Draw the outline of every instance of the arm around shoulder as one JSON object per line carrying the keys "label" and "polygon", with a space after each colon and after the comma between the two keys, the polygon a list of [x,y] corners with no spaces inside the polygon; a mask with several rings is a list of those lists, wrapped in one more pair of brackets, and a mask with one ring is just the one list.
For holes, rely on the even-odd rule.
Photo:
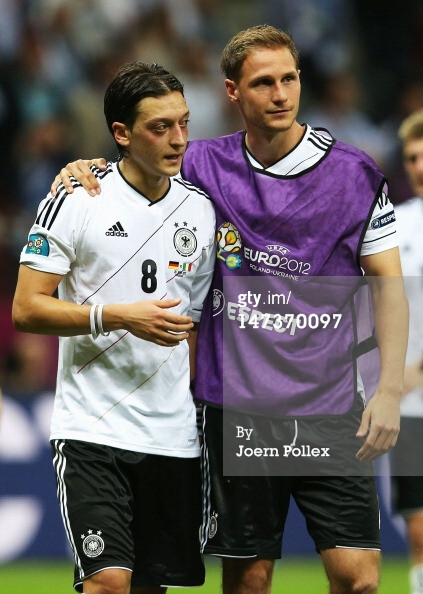
{"label": "arm around shoulder", "polygon": [[59,184],[62,183],[69,194],[73,193],[73,186],[70,180],[71,177],[75,178],[90,195],[94,196],[101,193],[101,188],[97,178],[90,168],[93,164],[102,171],[106,169],[106,160],[103,158],[94,158],[96,159],[85,160],[81,159],[67,164],[56,176],[51,186],[51,192],[54,197],[56,195]]}

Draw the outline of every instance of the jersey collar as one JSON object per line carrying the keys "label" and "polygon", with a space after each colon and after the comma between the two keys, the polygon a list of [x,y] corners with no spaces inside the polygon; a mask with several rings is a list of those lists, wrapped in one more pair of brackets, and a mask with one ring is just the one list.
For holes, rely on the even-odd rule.
{"label": "jersey collar", "polygon": [[299,143],[286,155],[281,159],[268,167],[264,167],[250,152],[246,146],[244,135],[243,148],[245,157],[253,169],[261,173],[277,177],[294,177],[302,174],[312,169],[328,155],[335,140],[327,130],[318,128],[314,129],[307,125],[305,132]]}
{"label": "jersey collar", "polygon": [[168,188],[166,189],[161,197],[153,201],[146,195],[139,190],[131,183],[126,179],[121,170],[119,166],[119,161],[113,164],[114,165],[123,183],[130,188],[137,194],[145,200],[148,204],[148,206],[153,206],[163,200],[169,194],[172,182],[170,177],[169,180]]}

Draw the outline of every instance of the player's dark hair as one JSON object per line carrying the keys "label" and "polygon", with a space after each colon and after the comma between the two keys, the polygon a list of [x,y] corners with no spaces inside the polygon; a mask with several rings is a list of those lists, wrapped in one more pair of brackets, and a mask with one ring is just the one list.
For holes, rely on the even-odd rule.
{"label": "player's dark hair", "polygon": [[264,48],[277,49],[281,47],[287,47],[294,59],[297,71],[299,67],[299,53],[290,35],[270,25],[258,25],[240,32],[233,37],[222,51],[220,63],[221,69],[225,76],[237,83],[239,82],[240,74],[243,63],[248,54],[258,48]]}
{"label": "player's dark hair", "polygon": [[[147,97],[159,97],[177,91],[183,95],[183,85],[176,77],[161,66],[155,63],[149,64],[137,61],[123,65],[118,71],[105,92],[104,101],[104,113],[109,131],[114,135],[112,124],[116,122],[124,123],[131,131],[138,113],[138,105],[141,100]],[[116,142],[120,156],[124,156],[126,152],[125,148]]]}

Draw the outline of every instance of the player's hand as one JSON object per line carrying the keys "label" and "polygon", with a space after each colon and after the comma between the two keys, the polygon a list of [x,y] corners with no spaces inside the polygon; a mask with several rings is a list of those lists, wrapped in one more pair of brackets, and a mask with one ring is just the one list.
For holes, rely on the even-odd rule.
{"label": "player's hand", "polygon": [[106,169],[106,160],[103,158],[95,158],[97,159],[85,160],[80,159],[66,165],[55,178],[51,186],[50,191],[54,197],[56,194],[58,185],[62,182],[68,193],[73,193],[73,187],[69,177],[73,176],[91,196],[95,196],[100,193],[101,189],[98,180],[90,169],[90,166],[94,165],[103,171]]}
{"label": "player's hand", "polygon": [[399,398],[391,395],[383,394],[377,391],[364,410],[361,423],[356,436],[361,438],[366,437],[365,442],[356,454],[357,459],[361,461],[371,461],[386,453],[395,446],[400,428],[400,417]]}
{"label": "player's hand", "polygon": [[171,347],[176,346],[182,341],[188,338],[188,332],[194,325],[190,317],[175,313],[169,310],[181,302],[181,299],[166,299],[160,300],[141,301],[125,306],[123,312],[123,327],[136,337],[163,346]]}

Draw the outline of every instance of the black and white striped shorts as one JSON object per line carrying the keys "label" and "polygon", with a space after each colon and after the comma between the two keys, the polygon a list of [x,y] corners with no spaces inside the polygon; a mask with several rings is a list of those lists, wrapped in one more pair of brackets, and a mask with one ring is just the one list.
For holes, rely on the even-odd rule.
{"label": "black and white striped shorts", "polygon": [[66,532],[75,557],[74,588],[81,593],[84,579],[106,568],[120,568],[132,572],[132,587],[166,585],[180,587],[198,586],[204,582],[204,568],[199,550],[200,500],[200,466],[198,458],[179,458],[134,452],[98,444],[66,439],[52,441],[53,463],[56,473],[58,497]]}

